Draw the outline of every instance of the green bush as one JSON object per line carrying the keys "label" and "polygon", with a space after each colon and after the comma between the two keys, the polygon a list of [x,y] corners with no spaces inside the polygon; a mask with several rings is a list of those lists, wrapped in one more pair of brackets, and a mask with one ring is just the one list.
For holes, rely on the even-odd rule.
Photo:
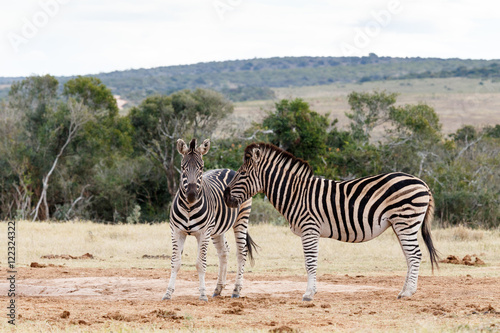
{"label": "green bush", "polygon": [[477,193],[466,191],[446,191],[444,192],[436,193],[435,197],[436,203],[436,218],[440,218],[442,225],[465,225],[471,227],[494,228],[500,225],[500,211],[498,203],[498,196],[491,193]]}
{"label": "green bush", "polygon": [[[167,220],[172,198],[178,189],[180,157],[176,150],[176,139],[210,138],[220,120],[233,111],[233,105],[220,94],[209,90],[181,91],[169,96],[154,96],[146,99],[125,117],[120,116],[112,92],[97,79],[78,77],[67,82],[62,93],[56,78],[45,76],[29,78],[12,85],[7,101],[0,103],[0,148],[0,218],[29,218],[37,202],[46,197],[38,218],[62,219],[85,218],[100,221],[126,221],[130,223]],[[245,147],[253,141],[271,142],[309,162],[316,175],[336,180],[349,179],[393,171],[407,172],[423,179],[433,192],[436,204],[436,217],[442,225],[461,225],[494,228],[500,226],[500,125],[490,125],[482,129],[466,125],[444,139],[438,115],[433,108],[425,104],[396,105],[396,93],[376,92],[352,93],[347,97],[352,111],[346,115],[351,121],[350,127],[339,129],[336,121],[330,124],[327,117],[311,110],[309,104],[299,98],[279,101],[265,119],[243,132],[227,133],[224,139],[212,140],[211,151],[205,157],[205,169],[229,168],[235,170],[241,166]],[[261,194],[253,200],[250,223],[267,223],[286,226],[287,221]],[[320,70],[324,63],[312,63],[310,58],[298,63],[287,63],[286,59],[276,59],[274,66],[287,66],[295,70],[307,66]],[[249,88],[247,83],[246,88],[231,90],[241,98],[255,98],[270,90]],[[250,78],[262,63],[256,59],[240,74]],[[373,128],[382,125],[386,129],[378,143],[370,139]],[[52,165],[56,166],[45,196],[41,196],[43,179],[48,176]],[[64,146],[73,121],[79,121],[79,130],[68,145]],[[196,77],[208,81],[209,73],[197,73]],[[178,82],[189,80],[179,74]]]}

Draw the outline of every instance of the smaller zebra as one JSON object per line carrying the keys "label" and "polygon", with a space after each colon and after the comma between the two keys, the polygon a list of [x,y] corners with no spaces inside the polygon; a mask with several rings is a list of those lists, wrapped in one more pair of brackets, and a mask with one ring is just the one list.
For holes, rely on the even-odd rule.
{"label": "smaller zebra", "polygon": [[177,143],[177,150],[183,156],[181,164],[181,180],[180,185],[172,204],[170,214],[170,223],[172,242],[171,275],[167,290],[162,300],[170,300],[174,291],[176,277],[181,265],[181,257],[186,236],[191,235],[196,237],[198,244],[198,255],[196,266],[199,277],[200,300],[208,301],[205,290],[206,257],[208,242],[211,237],[217,250],[219,261],[218,281],[214,292],[213,297],[219,296],[226,283],[228,245],[224,234],[232,227],[234,231],[237,247],[238,272],[234,289],[232,295],[233,299],[239,297],[242,286],[244,269],[247,256],[253,261],[252,253],[256,246],[247,231],[248,220],[251,209],[252,198],[246,200],[237,208],[228,208],[223,201],[223,191],[235,175],[235,171],[228,169],[222,169],[214,170],[203,173],[204,165],[202,156],[210,150],[210,140],[206,139],[200,146],[196,147],[196,139],[191,140],[189,148],[183,140],[179,139]]}

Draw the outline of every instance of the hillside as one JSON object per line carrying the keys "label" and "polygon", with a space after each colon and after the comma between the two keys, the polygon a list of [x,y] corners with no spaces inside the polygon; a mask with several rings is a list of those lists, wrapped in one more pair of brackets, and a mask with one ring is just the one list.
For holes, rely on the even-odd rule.
{"label": "hillside", "polygon": [[[457,77],[431,78],[389,80],[349,83],[335,83],[327,85],[292,87],[272,88],[277,99],[285,98],[289,99],[299,97],[308,102],[312,109],[322,114],[329,114],[330,120],[339,119],[338,127],[345,128],[350,120],[344,115],[349,109],[347,97],[352,91],[363,92],[368,92],[376,90],[385,90],[389,92],[399,93],[398,104],[414,104],[423,102],[433,107],[439,116],[445,134],[452,133],[464,125],[472,125],[480,127],[500,123],[500,81]],[[229,118],[224,126],[220,126],[221,130],[218,135],[230,134],[228,128],[241,130],[250,127],[253,122],[260,122],[266,116],[266,112],[272,110],[276,100],[261,100],[259,101],[248,101],[235,103],[235,112]],[[374,135],[374,140],[383,135],[384,127],[376,127]]]}
{"label": "hillside", "polygon": [[[260,100],[271,99],[275,96],[272,88],[294,87],[324,85],[336,83],[352,83],[385,79],[439,77],[467,77],[468,73],[475,73],[480,76],[485,71],[477,70],[500,62],[500,60],[478,60],[423,58],[406,58],[378,57],[374,53],[367,57],[291,57],[241,60],[200,63],[191,65],[173,66],[110,72],[93,75],[101,79],[117,95],[128,102],[124,107],[136,105],[147,96],[155,94],[167,94],[184,89],[208,88],[223,92],[229,98],[234,101]],[[7,96],[10,83],[23,78],[0,78],[0,98]],[[58,77],[59,82],[64,83],[72,77]]]}

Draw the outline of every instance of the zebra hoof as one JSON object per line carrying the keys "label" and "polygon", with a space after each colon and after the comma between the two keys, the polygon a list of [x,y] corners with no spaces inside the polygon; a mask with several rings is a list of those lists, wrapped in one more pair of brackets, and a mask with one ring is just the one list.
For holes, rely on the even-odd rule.
{"label": "zebra hoof", "polygon": [[313,297],[312,296],[308,296],[304,295],[302,299],[302,301],[306,301],[310,302],[308,301],[313,301]]}
{"label": "zebra hoof", "polygon": [[414,293],[415,292],[406,291],[405,292],[401,292],[398,296],[397,299],[403,299],[411,297]]}
{"label": "zebra hoof", "polygon": [[235,288],[233,290],[231,298],[240,298],[240,292],[242,288],[242,285],[240,284],[235,284]]}
{"label": "zebra hoof", "polygon": [[208,302],[208,297],[205,295],[201,295],[203,296],[200,296],[199,300],[203,301]]}
{"label": "zebra hoof", "polygon": [[409,287],[411,288],[406,288],[401,291],[398,296],[398,299],[404,298],[408,298],[412,296],[416,291],[417,288],[413,288]]}
{"label": "zebra hoof", "polygon": [[162,301],[166,300],[169,301],[171,300],[171,295],[166,294],[162,297]]}
{"label": "zebra hoof", "polygon": [[224,288],[224,285],[222,284],[218,284],[215,289],[212,297],[217,297],[221,296],[221,293]]}

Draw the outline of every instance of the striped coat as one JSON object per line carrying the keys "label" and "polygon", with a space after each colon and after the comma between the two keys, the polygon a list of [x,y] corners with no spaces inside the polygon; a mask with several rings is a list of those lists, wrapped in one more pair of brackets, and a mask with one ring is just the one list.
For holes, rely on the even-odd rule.
{"label": "striped coat", "polygon": [[424,240],[430,253],[432,266],[437,262],[437,253],[433,245],[430,233],[430,225],[434,208],[433,197],[427,185],[421,180],[413,176],[402,173],[391,173],[340,182],[314,176],[311,167],[304,161],[273,145],[261,143],[251,145],[246,148],[244,162],[237,174],[225,190],[225,201],[231,207],[236,207],[242,202],[259,192],[264,192],[271,203],[289,222],[291,231],[302,238],[308,281],[308,286],[303,300],[312,300],[316,290],[316,275],[319,237],[324,237],[346,242],[363,242],[375,238],[391,226],[398,237],[407,261],[408,271],[405,284],[398,297],[410,297],[416,290],[421,254],[416,234],[421,227]]}
{"label": "striped coat", "polygon": [[198,256],[196,266],[198,272],[200,285],[200,300],[208,300],[205,289],[206,256],[209,240],[212,239],[219,257],[219,271],[217,284],[213,296],[219,296],[226,283],[228,246],[225,236],[226,232],[233,228],[235,234],[237,249],[238,272],[232,297],[239,297],[243,281],[243,275],[247,254],[252,258],[252,250],[255,246],[247,231],[248,219],[251,208],[251,198],[242,203],[238,208],[228,208],[223,201],[223,192],[228,183],[234,178],[235,171],[227,169],[214,170],[203,173],[204,164],[202,156],[208,152],[210,145],[210,140],[205,140],[198,148],[194,138],[188,147],[183,140],[178,140],[178,152],[184,156],[181,163],[181,182],[177,193],[172,203],[170,214],[170,223],[172,242],[171,277],[163,300],[170,300],[174,291],[176,277],[181,265],[181,258],[186,237],[190,235],[195,236],[198,242]]}

